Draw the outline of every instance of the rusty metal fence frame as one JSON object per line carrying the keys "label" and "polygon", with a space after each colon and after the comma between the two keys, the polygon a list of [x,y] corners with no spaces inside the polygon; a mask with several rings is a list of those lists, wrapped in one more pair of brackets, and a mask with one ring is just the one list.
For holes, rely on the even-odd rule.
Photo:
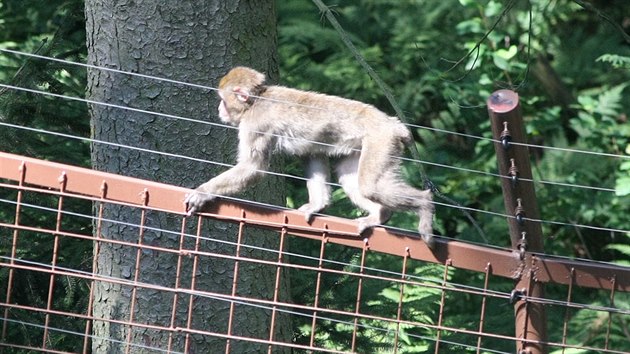
{"label": "rusty metal fence frame", "polygon": [[[613,300],[616,292],[630,292],[630,268],[608,264],[567,259],[527,252],[524,256],[516,251],[443,239],[438,240],[435,252],[431,252],[414,234],[378,227],[365,239],[357,237],[353,221],[331,217],[318,217],[308,225],[300,212],[250,203],[223,200],[212,213],[206,213],[203,217],[259,228],[274,230],[282,241],[286,236],[307,238],[320,243],[321,250],[317,266],[293,264],[283,258],[283,242],[277,250],[277,261],[250,258],[242,254],[226,255],[200,249],[197,241],[195,248],[170,249],[141,243],[99,238],[97,230],[94,235],[64,230],[60,221],[64,212],[64,200],[76,198],[103,203],[116,203],[147,210],[154,210],[180,215],[183,225],[192,218],[185,216],[183,202],[187,189],[4,153],[0,153],[0,190],[13,191],[17,198],[8,202],[15,205],[14,220],[0,220],[0,230],[11,237],[10,253],[0,253],[0,270],[8,272],[8,281],[0,286],[0,348],[13,348],[31,351],[61,353],[47,339],[51,331],[65,330],[50,326],[50,316],[70,317],[84,322],[84,331],[70,333],[83,338],[83,348],[77,352],[90,352],[91,326],[95,320],[103,321],[92,313],[92,295],[84,312],[76,313],[57,309],[53,307],[55,277],[61,276],[83,280],[90,284],[90,295],[96,281],[170,293],[175,297],[189,297],[192,310],[193,295],[264,308],[293,315],[310,313],[311,337],[317,332],[317,320],[333,315],[347,318],[347,324],[353,326],[350,352],[354,351],[360,321],[368,319],[394,326],[392,351],[397,351],[399,339],[398,334],[401,326],[415,326],[437,330],[435,353],[450,344],[439,336],[444,332],[457,333],[470,338],[470,343],[460,344],[478,352],[502,352],[483,347],[483,339],[490,338],[511,341],[518,348],[526,348],[527,343],[565,350],[573,348],[608,353],[623,353],[610,337],[611,319],[615,316],[630,317],[630,309],[615,307]],[[94,273],[65,268],[57,264],[57,247],[62,237],[95,242],[98,254],[98,243],[109,242],[139,250],[144,249],[175,254],[180,261],[184,257],[228,258],[240,262],[253,262],[281,269],[305,270],[320,274],[341,274],[356,278],[358,282],[355,311],[349,311],[319,306],[317,295],[313,304],[283,303],[275,293],[267,298],[244,297],[233,294],[202,291],[194,288],[166,287],[119,278],[108,278]],[[491,289],[489,282],[494,276],[522,281],[558,284],[567,287],[567,298],[562,300],[528,297],[526,288],[519,295],[521,301],[564,307],[566,315],[559,342],[542,342],[536,338],[527,338],[527,328],[518,332],[526,334],[521,337],[503,333],[493,333],[487,330],[486,305],[488,299],[500,299],[508,303],[512,294]],[[586,347],[566,342],[569,312],[584,307],[572,301],[572,293],[578,286],[609,291],[611,305],[591,309],[608,316],[605,344],[601,347]],[[167,332],[171,335],[198,335],[225,339],[228,353],[230,339],[268,345],[270,353],[274,347],[289,347],[296,351],[346,352],[319,346],[311,339],[309,345],[278,341],[273,338],[273,320],[268,338],[254,338],[190,327],[193,311],[188,310],[185,327],[139,322],[131,314],[128,321],[107,320],[130,328],[149,328]],[[377,317],[361,310],[361,284],[366,279],[397,283],[401,291],[397,313],[389,317]],[[406,289],[417,286],[432,287],[442,294],[437,316],[431,324],[404,317],[401,310]],[[59,203],[55,228],[22,224],[20,220],[21,209],[28,207],[21,199],[24,193],[39,193],[57,196]],[[481,304],[479,322],[473,327],[450,327],[443,324],[450,305],[444,300],[447,292],[459,292],[480,299]],[[14,276],[19,271],[33,271],[50,278],[46,304],[24,304],[12,297]],[[36,263],[17,256],[18,244],[25,246],[20,234],[29,231],[49,235],[55,240],[49,264]],[[11,315],[18,310],[44,315],[43,323],[29,324],[42,333],[40,344],[7,342],[7,327],[22,324]],[[328,267],[324,250],[329,243],[357,249],[361,253],[359,267],[355,272]],[[368,252],[378,252],[400,257],[402,267],[398,273],[376,275],[365,271]],[[407,273],[407,262],[412,260],[443,264],[444,278],[442,282],[422,280]],[[484,273],[484,286],[480,288],[457,286],[446,281],[446,275],[451,267]],[[186,352],[188,348],[172,348],[169,341],[169,348],[153,348],[168,352]],[[182,231],[179,237],[203,238],[204,234],[188,235]],[[515,327],[527,325],[527,318],[516,320]],[[137,346],[129,338],[122,346]],[[235,236],[235,244],[240,245],[240,234]],[[172,325],[177,315],[173,305]],[[195,267],[189,270],[194,278]],[[276,290],[280,280],[276,276]],[[99,215],[91,217],[99,221]]]}

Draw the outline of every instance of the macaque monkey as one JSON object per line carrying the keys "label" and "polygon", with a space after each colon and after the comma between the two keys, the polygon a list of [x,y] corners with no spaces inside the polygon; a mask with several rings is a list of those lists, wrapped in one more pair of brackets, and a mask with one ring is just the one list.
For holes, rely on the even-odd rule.
{"label": "macaque monkey", "polygon": [[392,210],[415,210],[419,216],[419,232],[428,246],[433,249],[432,221],[434,210],[431,191],[415,189],[404,182],[400,174],[400,160],[392,157],[400,155],[405,144],[412,141],[411,133],[397,118],[389,116],[370,105],[344,98],[265,84],[265,75],[247,67],[235,67],[220,80],[218,92],[221,100],[218,110],[220,120],[239,127],[238,162],[234,167],[199,186],[185,201],[189,215],[200,210],[217,196],[235,194],[254,183],[268,167],[270,155],[277,151],[297,156],[307,162],[307,185],[309,201],[298,209],[305,214],[306,221],[310,222],[312,215],[324,209],[330,202],[331,188],[327,183],[329,179],[329,159],[336,161],[336,172],[340,183],[351,201],[369,214],[358,219],[358,233],[389,220]]}

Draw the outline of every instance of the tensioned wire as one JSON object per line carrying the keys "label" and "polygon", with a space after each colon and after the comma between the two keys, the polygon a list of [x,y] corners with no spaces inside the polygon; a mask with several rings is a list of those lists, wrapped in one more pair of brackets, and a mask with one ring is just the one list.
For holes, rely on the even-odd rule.
{"label": "tensioned wire", "polygon": [[[160,116],[162,117],[181,120],[209,125],[219,127],[238,130],[237,127],[225,124],[189,118],[171,114],[168,114],[121,105],[96,101],[82,98],[52,93],[45,91],[32,89],[11,85],[0,83],[0,87],[13,90],[26,92],[86,103],[98,105],[141,113]],[[437,163],[398,156],[392,156],[390,157],[406,161],[421,164],[425,164],[438,167],[474,173],[489,176],[509,179],[509,176],[504,176],[494,173]],[[535,180],[533,179],[520,178],[520,180],[536,183],[560,186],[611,192],[615,192],[615,189],[559,182]],[[274,133],[254,131],[255,133],[273,136],[306,141],[313,144],[333,147],[336,145],[315,141],[299,138],[282,136]],[[352,149],[358,152],[361,149]],[[16,124],[15,127],[21,127]]]}
{"label": "tensioned wire", "polygon": [[[165,82],[212,91],[218,91],[218,88],[206,85],[192,83],[150,75],[132,72],[89,64],[76,62],[30,53],[23,52],[4,48],[0,48],[0,52],[46,60],[57,62],[69,65],[79,66],[92,69],[100,70],[143,78],[153,80]],[[556,150],[566,152],[587,154],[625,159],[630,159],[630,156],[575,149],[532,144],[511,142],[511,144],[542,149]],[[500,140],[479,136],[420,125],[412,124],[402,122],[406,125],[410,127],[461,136],[474,139],[490,141],[494,143],[501,144]],[[332,110],[329,108],[317,107],[288,101],[266,98],[267,97],[251,96],[258,98],[280,103],[288,104],[318,110]]]}
{"label": "tensioned wire", "polygon": [[[179,158],[195,161],[213,164],[226,167],[232,167],[232,164],[223,163],[197,158],[190,157],[183,155],[163,152],[145,148],[141,148],[117,143],[102,141],[90,138],[80,137],[68,134],[49,131],[41,129],[27,127],[0,122],[0,126],[5,126],[25,130],[41,133],[45,133],[53,135],[112,146],[130,149],[149,153],[153,153],[168,157]],[[590,229],[602,231],[617,232],[629,232],[626,230],[587,225],[574,223],[570,223],[540,219],[535,219],[524,217],[523,219],[529,221]],[[515,219],[515,216],[502,213],[469,207],[459,206],[435,201],[431,201],[432,204],[453,208],[477,212],[493,216]],[[306,180],[306,178],[294,176],[286,174],[263,170],[256,170],[259,172],[268,174],[278,176],[300,180]],[[225,196],[220,197],[230,199],[251,202],[247,200]],[[328,184],[334,186],[340,186],[337,184],[328,182]],[[410,198],[407,196],[399,196],[405,198]],[[278,207],[273,205],[267,205],[273,207]]]}
{"label": "tensioned wire", "polygon": [[[568,306],[580,309],[588,309],[596,311],[616,313],[624,315],[630,315],[630,310],[626,310],[608,306],[582,304],[573,302],[567,303],[566,301],[532,297],[527,297],[528,301],[538,302],[550,305],[555,305]],[[455,291],[462,290],[466,292],[472,291],[478,295],[490,296],[508,299],[509,295],[508,293],[471,286],[449,282],[434,286],[445,290]],[[160,228],[108,219],[101,219],[105,222],[127,226],[145,230],[172,234],[178,236],[183,234],[178,231],[167,230]],[[398,277],[402,277],[402,273],[363,266],[364,270],[378,273],[382,273]],[[59,213],[60,211],[54,208],[40,206],[24,203],[20,203],[24,206],[41,210],[53,213]],[[88,215],[62,210],[61,213],[65,215],[84,218],[90,220],[95,220],[96,216]],[[351,268],[357,269],[361,266],[355,264],[325,259],[324,262]],[[242,244],[241,247],[250,248],[276,254],[280,252],[278,250],[256,246]],[[406,274],[406,279],[416,279],[423,282],[427,282],[426,287],[436,279],[429,279],[413,275]],[[288,256],[297,257],[316,261],[320,258],[288,252],[282,252]],[[223,243],[228,245],[237,246],[235,242],[202,237],[201,239],[214,242]],[[608,263],[588,260],[582,260],[586,262],[596,264],[606,264]],[[0,199],[1,202],[12,204],[18,204],[16,202],[8,200]],[[199,236],[189,234],[182,235],[194,239]],[[368,273],[360,276],[370,277]],[[75,272],[82,272],[77,270],[69,269]],[[19,260],[22,262],[31,262],[29,261]],[[278,227],[283,226],[278,223]]]}
{"label": "tensioned wire", "polygon": [[[312,318],[315,315],[300,311],[291,310],[276,306],[272,306],[244,300],[231,299],[231,295],[217,296],[198,292],[192,289],[180,288],[172,288],[161,286],[157,286],[149,283],[132,281],[121,278],[99,274],[95,280],[100,282],[115,281],[131,287],[147,287],[153,289],[157,287],[167,291],[185,295],[194,295],[198,297],[222,301],[265,310],[274,311],[300,317]],[[73,273],[85,277],[94,277],[92,273],[76,269],[59,266],[55,266],[55,271],[67,273],[70,277]],[[323,316],[319,312],[316,316],[318,320],[326,321],[351,327],[356,324],[352,321],[345,321],[331,317]],[[389,333],[393,330],[359,322],[355,326],[366,329]],[[16,261],[30,266],[37,266],[43,269],[51,269],[50,265],[45,263],[21,259]],[[478,348],[475,345],[440,339],[441,343],[472,348]],[[422,339],[432,341],[437,341],[432,337],[424,336],[407,333],[406,335],[412,338]],[[7,319],[7,321],[29,325],[41,328],[45,326],[23,321]],[[88,335],[91,338],[100,339],[126,345],[129,343],[122,341]],[[312,347],[311,349],[319,351],[337,353],[346,353],[330,349],[319,347]],[[474,333],[475,335],[489,338],[498,337],[491,332]],[[74,332],[69,330],[59,329],[62,333],[74,334],[84,337],[85,333]],[[505,354],[510,353],[482,347],[481,349],[492,353]],[[147,349],[157,349],[152,347],[131,343],[132,346]],[[10,258],[5,256],[0,256],[0,259],[5,259],[10,260]],[[498,336],[499,339],[508,339],[507,336]],[[417,322],[418,327],[424,327],[423,323]],[[446,327],[442,330],[449,330],[458,331],[454,328],[450,329]],[[91,320],[98,321],[102,319],[96,317]],[[132,327],[134,324],[141,325],[141,323],[129,323]],[[55,330],[56,328],[50,326],[47,328]],[[394,318],[389,322],[397,322]],[[517,338],[508,337],[513,341]],[[207,336],[213,336],[211,332]],[[289,347],[293,343],[287,343]],[[284,306],[291,306],[290,303]],[[73,313],[68,313],[69,317]],[[254,341],[258,338],[252,338]]]}
{"label": "tensioned wire", "polygon": [[[568,306],[575,308],[623,314],[630,314],[630,311],[612,307],[604,306],[596,306],[556,300],[528,297],[529,301],[541,302],[546,304]],[[457,291],[458,287],[470,289],[476,289],[478,295],[490,296],[494,296],[507,299],[510,296],[506,293],[448,282],[441,287],[445,290]],[[145,225],[114,221],[105,219],[103,220],[143,229],[170,233],[180,235],[180,232],[148,227]],[[256,304],[245,301],[236,301],[244,305],[253,306],[268,309],[273,309],[265,304]],[[61,271],[66,270],[72,273],[82,273],[91,276],[93,274],[69,268],[57,267],[55,268]],[[61,212],[64,214],[84,217],[93,220],[93,216],[64,211]],[[33,207],[55,213],[60,212],[56,209],[24,204],[26,206]],[[350,267],[358,268],[358,265],[341,262],[328,260],[323,261],[330,262]],[[309,317],[309,315],[298,312],[282,309],[281,312],[286,312],[291,314]],[[18,260],[18,262],[31,263],[39,265],[48,268],[49,264],[40,263],[24,260]],[[193,294],[194,290],[165,288],[165,289],[174,290],[180,292]],[[377,272],[384,272],[399,276],[403,275],[400,273],[376,269],[372,269]],[[122,279],[111,277],[112,279],[126,281],[131,285],[135,286],[143,283],[137,283]],[[319,258],[299,255],[282,252],[287,255],[316,259]],[[277,253],[280,251],[251,246],[257,249],[261,249],[270,252]],[[235,243],[205,238],[204,239],[236,245]],[[350,322],[331,319],[336,322],[346,324],[351,324]],[[106,281],[107,276],[104,276],[96,280]],[[231,301],[222,297],[217,297],[218,300]],[[185,234],[184,236],[195,238],[198,236]],[[197,295],[213,297],[212,295],[204,294],[197,294]],[[1,201],[15,204],[15,202],[3,200]],[[420,278],[415,276],[407,276],[410,278]],[[369,266],[363,269],[370,270]],[[318,316],[318,318],[327,319],[324,317]],[[251,247],[246,245],[240,245],[244,247]],[[451,287],[445,285],[450,283]],[[379,329],[378,326],[372,329]]]}
{"label": "tensioned wire", "polygon": [[[148,114],[152,114],[165,117],[207,124],[226,128],[237,129],[234,127],[223,124],[197,120],[174,115],[166,114],[106,103],[69,96],[51,93],[43,91],[28,89],[11,85],[0,84],[0,87],[56,97],[64,99],[72,100],[122,109]],[[495,177],[510,178],[507,176],[502,176],[497,174],[442,164],[428,162],[405,158],[400,158],[406,161],[410,161],[418,163],[425,163],[431,165],[487,175]],[[582,188],[613,192],[613,189],[599,187],[583,186],[574,184],[566,183],[542,181],[536,181],[528,179],[521,179],[527,181],[571,187]],[[466,210],[476,211],[506,217],[513,217],[500,213],[495,213],[473,208],[462,207],[438,202],[433,202],[436,204]],[[191,85],[185,83],[173,80],[163,79],[151,76],[125,72],[119,70],[106,68],[100,68],[103,69],[133,75],[182,84],[187,85]],[[616,231],[615,229],[594,227],[586,225],[548,221],[554,224],[592,228],[608,231]],[[35,55],[37,57],[73,64],[78,64],[73,62]],[[15,125],[11,125],[7,123],[0,123],[0,124],[13,127],[19,129],[33,129]],[[61,133],[50,132],[45,130],[36,130],[42,133],[54,134],[61,135]],[[203,161],[225,166],[230,166],[232,165],[204,160]],[[272,174],[293,178],[303,179],[298,177],[281,174],[273,173]],[[155,150],[145,149],[141,149],[145,151],[164,154]],[[193,86],[209,89],[215,89],[210,87],[198,85]],[[93,142],[106,144],[107,142],[92,140]],[[528,219],[533,221],[546,222],[545,220]],[[314,144],[331,145],[313,141]],[[95,67],[94,66],[86,64],[79,64],[83,66]],[[442,130],[445,132],[463,135],[460,133],[456,133]],[[129,146],[120,145],[127,148],[134,148]],[[625,158],[625,156],[615,155],[615,156]],[[260,171],[258,172],[271,173],[267,171]],[[69,135],[63,136],[77,138]],[[317,107],[310,108],[321,109]],[[180,155],[177,157],[185,157]],[[18,53],[20,52],[8,51]],[[80,138],[87,140],[87,138]],[[482,138],[492,140],[494,139]]]}

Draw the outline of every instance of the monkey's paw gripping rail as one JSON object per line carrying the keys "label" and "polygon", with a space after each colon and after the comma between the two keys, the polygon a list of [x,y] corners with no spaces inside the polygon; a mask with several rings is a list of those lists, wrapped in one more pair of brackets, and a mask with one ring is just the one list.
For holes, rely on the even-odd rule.
{"label": "monkey's paw gripping rail", "polygon": [[[469,351],[503,353],[496,345],[509,343],[522,353],[582,349],[606,353],[622,353],[624,333],[615,333],[614,323],[630,323],[630,309],[615,306],[614,297],[630,290],[630,268],[592,262],[576,261],[440,239],[433,254],[416,235],[377,227],[364,239],[356,237],[354,221],[330,217],[318,217],[309,225],[299,212],[247,203],[221,202],[203,216],[186,217],[183,202],[187,189],[9,154],[0,152],[0,186],[3,204],[0,213],[0,351],[14,350],[62,353],[113,351],[156,352],[199,352],[198,343],[220,342],[226,352],[239,352],[238,345],[270,352],[357,352],[368,334],[378,333],[393,352],[423,339],[439,352]],[[598,346],[569,343],[571,315],[587,307],[600,322]],[[492,289],[492,279],[496,277],[555,284],[566,289],[566,297],[559,299],[529,297],[527,287],[510,291]],[[375,315],[370,306],[377,296],[366,291],[368,284],[393,284],[397,292],[389,316]],[[293,276],[301,272],[309,274],[315,290],[308,303],[291,302],[287,294],[289,269]],[[581,286],[605,292],[611,303],[594,308],[572,302],[572,295]],[[527,326],[546,321],[545,315],[528,310],[532,303],[542,303],[559,326],[549,326],[548,340],[530,336]],[[476,323],[457,323],[457,307],[471,301],[479,305],[479,317]],[[77,243],[93,243],[93,250],[79,267],[66,261]],[[409,296],[419,288],[433,288],[437,301],[414,302],[425,315],[412,311]],[[354,300],[340,305],[323,294],[336,291],[325,286],[345,282],[345,295],[352,288]],[[456,284],[448,281],[448,274],[453,270],[476,273],[480,284]],[[508,317],[510,302],[522,305],[525,316],[515,316],[512,326],[493,325],[492,321]],[[370,256],[390,257],[399,270],[387,271],[370,268]],[[432,280],[416,277],[414,269],[429,262],[444,273]],[[45,282],[46,293],[25,295],[29,288],[26,279]],[[248,331],[242,321],[267,321],[264,334]],[[94,203],[94,215],[83,215],[73,211],[77,203]],[[352,263],[337,260],[339,248],[352,253]],[[300,243],[301,253],[289,252],[285,238]],[[46,257],[30,258],[41,245],[50,246]],[[81,288],[90,295],[84,299],[74,299],[70,291]],[[229,280],[227,289],[212,282],[222,274]],[[332,337],[331,322],[346,328]],[[157,311],[156,298],[166,304]],[[301,327],[302,338],[296,338],[296,327]],[[118,208],[119,213],[107,213],[107,208]],[[253,278],[246,268],[251,267],[257,276]]]}

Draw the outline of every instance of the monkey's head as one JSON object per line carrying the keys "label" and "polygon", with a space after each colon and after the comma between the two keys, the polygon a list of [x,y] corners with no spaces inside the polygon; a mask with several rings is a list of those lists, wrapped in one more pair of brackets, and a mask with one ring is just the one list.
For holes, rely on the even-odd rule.
{"label": "monkey's head", "polygon": [[218,109],[220,118],[223,122],[237,125],[240,121],[240,117],[252,104],[255,96],[261,93],[264,88],[265,75],[253,69],[245,67],[236,67],[231,70],[220,80],[219,87],[219,95],[222,99]]}

